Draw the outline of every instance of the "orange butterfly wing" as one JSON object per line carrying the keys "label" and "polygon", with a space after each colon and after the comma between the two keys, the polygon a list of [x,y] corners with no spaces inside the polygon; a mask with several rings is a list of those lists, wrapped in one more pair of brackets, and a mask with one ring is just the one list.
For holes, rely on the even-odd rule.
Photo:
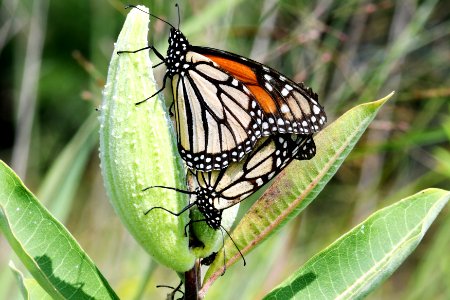
{"label": "orange butterfly wing", "polygon": [[274,113],[276,110],[276,104],[270,95],[262,88],[258,85],[258,81],[255,73],[253,69],[246,65],[238,61],[228,59],[224,57],[219,56],[210,54],[203,54],[207,57],[213,61],[240,81],[245,84],[255,97],[263,110],[267,113]]}
{"label": "orange butterfly wing", "polygon": [[281,133],[308,134],[316,132],[323,128],[326,122],[326,116],[323,108],[318,102],[318,96],[309,88],[305,87],[302,83],[298,84],[287,78],[275,70],[268,67],[257,62],[226,51],[203,47],[193,47],[195,51],[205,56],[213,61],[221,68],[243,83],[247,87],[257,100],[258,103],[265,114],[266,118],[262,125],[263,129],[263,135],[269,135],[277,132]]}

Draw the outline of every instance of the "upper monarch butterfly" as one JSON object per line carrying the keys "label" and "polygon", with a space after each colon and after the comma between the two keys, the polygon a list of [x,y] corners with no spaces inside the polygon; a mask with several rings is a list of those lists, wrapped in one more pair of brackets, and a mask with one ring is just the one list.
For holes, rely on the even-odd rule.
{"label": "upper monarch butterfly", "polygon": [[245,156],[241,162],[231,164],[225,169],[208,172],[197,171],[192,173],[195,175],[198,185],[195,191],[185,191],[174,188],[161,186],[154,186],[144,189],[144,191],[151,188],[165,188],[188,194],[193,195],[197,198],[178,213],[171,212],[162,207],[153,207],[144,214],[148,214],[151,210],[159,208],[177,216],[196,205],[205,218],[198,221],[204,221],[212,228],[216,230],[221,227],[222,211],[242,201],[251,195],[277,175],[282,169],[294,159],[304,160],[313,158],[316,152],[315,144],[311,135],[301,135],[279,134],[273,135],[259,141],[253,151]]}
{"label": "upper monarch butterfly", "polygon": [[[311,134],[320,130],[326,122],[326,115],[323,108],[318,102],[318,95],[302,84],[298,84],[271,68],[255,61],[224,51],[211,48],[191,45],[181,31],[166,21],[150,14],[149,15],[161,20],[170,26],[169,45],[166,58],[152,46],[132,51],[118,51],[117,53],[134,53],[150,48],[167,67],[163,82],[163,86],[158,92],[137,104],[144,102],[163,90],[165,86],[167,77],[171,79],[174,102],[179,153],[189,167],[201,171],[219,170],[227,167],[229,163],[238,161],[253,149],[256,142],[260,137],[278,133]],[[127,7],[140,8],[131,5]]]}

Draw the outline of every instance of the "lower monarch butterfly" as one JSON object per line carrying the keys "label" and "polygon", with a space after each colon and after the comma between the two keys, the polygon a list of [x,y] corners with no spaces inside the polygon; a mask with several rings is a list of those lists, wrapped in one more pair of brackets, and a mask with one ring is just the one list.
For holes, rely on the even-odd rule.
{"label": "lower monarch butterfly", "polygon": [[170,25],[169,45],[166,58],[152,46],[132,51],[118,51],[117,53],[134,53],[148,49],[152,50],[167,68],[163,81],[163,86],[158,92],[137,104],[144,102],[165,89],[166,79],[171,78],[174,103],[179,153],[189,168],[204,171],[218,170],[226,168],[230,162],[237,162],[253,149],[257,140],[263,136],[288,133],[307,135],[321,130],[326,122],[326,115],[323,108],[318,102],[318,96],[309,88],[294,82],[272,68],[247,58],[228,52],[216,49],[191,45],[181,31],[166,21],[148,13],[150,15]]}
{"label": "lower monarch butterfly", "polygon": [[144,189],[144,191],[151,188],[165,188],[196,196],[196,200],[191,203],[178,213],[174,213],[162,207],[153,207],[144,214],[148,214],[152,209],[162,209],[174,215],[178,216],[194,206],[196,206],[206,219],[199,221],[204,221],[212,228],[216,230],[220,228],[222,215],[223,210],[228,208],[242,201],[251,195],[277,175],[282,169],[294,159],[304,160],[310,159],[315,155],[316,151],[315,145],[311,135],[302,135],[281,134],[270,136],[258,142],[254,150],[244,158],[241,162],[230,164],[227,169],[208,172],[204,172],[200,171],[192,172],[195,176],[199,187],[194,191],[185,191],[174,188],[161,186],[154,186]]}
{"label": "lower monarch butterfly", "polygon": [[[151,188],[165,188],[196,196],[196,200],[192,202],[179,212],[175,213],[162,207],[154,207],[145,212],[146,215],[155,209],[161,209],[176,216],[180,215],[196,205],[205,218],[203,219],[189,222],[186,227],[193,222],[198,222],[205,221],[209,226],[215,230],[222,228],[227,234],[238,250],[243,259],[245,265],[245,258],[226,229],[222,227],[221,223],[223,210],[228,208],[242,201],[251,195],[277,175],[288,164],[294,159],[305,160],[314,157],[316,150],[312,135],[301,135],[281,134],[270,136],[259,141],[253,151],[243,158],[242,162],[230,164],[226,169],[208,172],[197,171],[195,172],[191,171],[197,180],[198,188],[194,191],[186,191],[164,186],[154,186],[144,189],[144,191]],[[205,264],[211,263],[215,259],[215,255],[205,258]],[[224,254],[224,266],[226,265]]]}
{"label": "lower monarch butterfly", "polygon": [[[198,222],[205,221],[209,226],[215,230],[222,228],[227,234],[238,250],[243,259],[245,267],[245,258],[226,229],[221,226],[223,210],[228,208],[242,201],[258,190],[278,174],[288,164],[294,159],[304,160],[313,158],[316,153],[316,147],[311,135],[301,135],[281,134],[279,135],[273,135],[259,141],[253,151],[243,158],[242,162],[230,164],[226,169],[208,172],[197,171],[193,173],[197,179],[198,187],[195,191],[186,191],[164,186],[154,186],[144,189],[144,191],[151,188],[162,188],[174,190],[179,192],[196,196],[196,199],[179,212],[175,213],[159,206],[153,207],[144,213],[147,215],[154,209],[162,209],[173,215],[178,216],[196,205],[205,218],[201,220],[191,221],[186,225],[186,227],[193,222]],[[205,258],[205,265],[209,264],[214,260],[215,255]],[[225,265],[225,255],[224,253],[224,267]],[[225,272],[225,267],[222,274],[222,276]]]}

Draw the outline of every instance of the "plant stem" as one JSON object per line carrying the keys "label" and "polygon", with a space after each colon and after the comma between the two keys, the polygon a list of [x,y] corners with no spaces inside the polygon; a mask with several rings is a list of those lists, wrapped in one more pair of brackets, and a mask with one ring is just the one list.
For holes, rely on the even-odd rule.
{"label": "plant stem", "polygon": [[188,300],[198,300],[200,299],[198,293],[200,286],[200,280],[201,276],[200,263],[197,259],[193,267],[193,268],[186,272],[185,273],[185,299]]}

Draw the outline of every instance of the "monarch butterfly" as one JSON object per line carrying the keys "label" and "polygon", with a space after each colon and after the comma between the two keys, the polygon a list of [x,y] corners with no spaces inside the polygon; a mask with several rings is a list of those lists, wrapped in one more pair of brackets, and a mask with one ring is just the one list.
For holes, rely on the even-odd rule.
{"label": "monarch butterfly", "polygon": [[230,163],[239,161],[254,148],[256,141],[263,136],[287,133],[306,135],[312,134],[322,129],[327,119],[323,108],[318,102],[318,95],[302,83],[298,84],[271,68],[255,61],[232,53],[216,49],[191,45],[181,31],[166,21],[149,14],[171,26],[168,42],[169,42],[166,58],[151,45],[134,51],[118,51],[117,53],[134,53],[148,49],[152,50],[167,68],[163,81],[163,86],[158,92],[137,104],[144,102],[164,90],[167,78],[171,79],[174,102],[178,148],[181,156],[189,168],[204,171],[225,169]]}
{"label": "monarch butterfly", "polygon": [[148,214],[151,210],[159,208],[177,216],[196,205],[206,219],[198,221],[204,221],[212,228],[216,230],[221,227],[222,211],[242,201],[255,192],[266,183],[276,176],[284,167],[294,159],[304,160],[310,159],[315,155],[316,151],[315,145],[311,135],[303,135],[277,134],[260,140],[253,151],[244,158],[241,162],[230,164],[226,169],[207,172],[198,171],[192,172],[195,176],[199,187],[194,191],[185,191],[174,188],[161,186],[154,186],[144,189],[145,190],[156,187],[169,189],[196,196],[197,198],[178,213],[172,212],[162,207],[153,207],[144,214]]}

